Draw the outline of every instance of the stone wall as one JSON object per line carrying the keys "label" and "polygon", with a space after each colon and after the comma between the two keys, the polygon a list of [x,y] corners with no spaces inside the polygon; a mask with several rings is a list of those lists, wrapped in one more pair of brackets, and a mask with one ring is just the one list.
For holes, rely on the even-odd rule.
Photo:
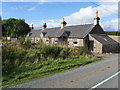
{"label": "stone wall", "polygon": [[77,39],[78,43],[78,46],[84,46],[84,40],[82,39]]}
{"label": "stone wall", "polygon": [[[69,47],[70,46],[84,46],[83,39],[73,38],[68,38]],[[76,45],[74,42],[75,40],[77,43]]]}
{"label": "stone wall", "polygon": [[53,44],[51,45],[55,44],[55,38],[50,38],[50,44]]}
{"label": "stone wall", "polygon": [[116,41],[120,43],[120,36],[118,36],[108,35],[109,37]]}
{"label": "stone wall", "polygon": [[91,52],[96,53],[104,53],[102,51],[102,47],[103,45],[91,36],[89,36],[89,40],[93,40],[94,44],[93,42],[93,51]]}

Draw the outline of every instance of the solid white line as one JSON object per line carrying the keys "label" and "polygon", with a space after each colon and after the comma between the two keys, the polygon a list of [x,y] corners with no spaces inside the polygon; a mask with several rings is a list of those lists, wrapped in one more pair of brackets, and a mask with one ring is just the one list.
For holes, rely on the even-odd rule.
{"label": "solid white line", "polygon": [[116,73],[103,81],[94,86],[89,89],[90,90],[94,89],[106,82],[116,76],[120,73],[120,71]]}

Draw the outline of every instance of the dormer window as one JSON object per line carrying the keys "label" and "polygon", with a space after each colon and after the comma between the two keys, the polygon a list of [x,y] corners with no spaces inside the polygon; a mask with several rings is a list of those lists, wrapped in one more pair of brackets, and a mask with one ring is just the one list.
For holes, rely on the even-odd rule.
{"label": "dormer window", "polygon": [[44,36],[48,33],[46,32],[41,32],[43,33],[43,37],[46,37]]}

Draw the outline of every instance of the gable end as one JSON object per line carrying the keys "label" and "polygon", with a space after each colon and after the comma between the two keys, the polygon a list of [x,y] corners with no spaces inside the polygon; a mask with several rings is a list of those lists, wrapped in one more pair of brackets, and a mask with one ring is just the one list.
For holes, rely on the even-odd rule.
{"label": "gable end", "polygon": [[96,26],[95,24],[95,26],[91,31],[89,34],[105,34],[105,33],[102,28],[98,23]]}

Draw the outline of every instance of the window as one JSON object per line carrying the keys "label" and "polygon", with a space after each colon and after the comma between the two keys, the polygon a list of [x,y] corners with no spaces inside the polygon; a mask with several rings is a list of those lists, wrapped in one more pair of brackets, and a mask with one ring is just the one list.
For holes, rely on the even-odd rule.
{"label": "window", "polygon": [[46,38],[46,42],[49,42],[49,38]]}
{"label": "window", "polygon": [[58,42],[58,38],[55,38],[55,42]]}
{"label": "window", "polygon": [[77,39],[73,39],[73,44],[77,44]]}
{"label": "window", "polygon": [[72,42],[75,44],[77,44],[77,41],[74,41],[76,42]]}

